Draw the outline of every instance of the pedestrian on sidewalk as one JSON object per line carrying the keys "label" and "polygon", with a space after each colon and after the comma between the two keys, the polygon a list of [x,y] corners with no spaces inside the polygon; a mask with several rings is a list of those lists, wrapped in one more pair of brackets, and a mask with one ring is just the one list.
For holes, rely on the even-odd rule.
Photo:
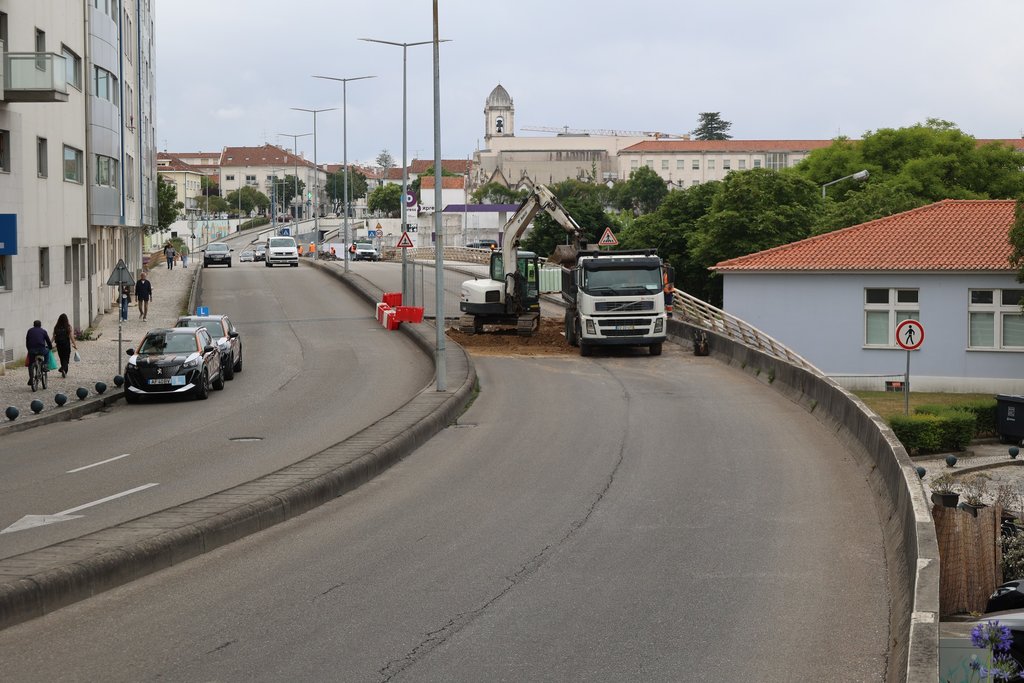
{"label": "pedestrian on sidewalk", "polygon": [[123,322],[128,320],[128,307],[130,303],[130,289],[129,285],[122,285],[120,292],[120,318]]}
{"label": "pedestrian on sidewalk", "polygon": [[67,314],[63,313],[59,316],[53,331],[53,341],[56,347],[59,360],[59,370],[62,377],[66,377],[68,371],[72,348],[77,350],[77,346],[75,342],[73,330],[70,324]]}
{"label": "pedestrian on sidewalk", "polygon": [[183,248],[183,250],[180,255],[182,267],[187,269],[188,255],[187,250]]}
{"label": "pedestrian on sidewalk", "polygon": [[175,249],[170,242],[167,242],[163,250],[166,259],[167,267],[169,270],[173,269],[174,260],[176,255]]}
{"label": "pedestrian on sidewalk", "polygon": [[136,283],[135,290],[136,297],[138,302],[139,316],[142,321],[147,319],[149,303],[152,298],[152,283],[148,279],[148,273],[144,269],[140,274],[139,279]]}

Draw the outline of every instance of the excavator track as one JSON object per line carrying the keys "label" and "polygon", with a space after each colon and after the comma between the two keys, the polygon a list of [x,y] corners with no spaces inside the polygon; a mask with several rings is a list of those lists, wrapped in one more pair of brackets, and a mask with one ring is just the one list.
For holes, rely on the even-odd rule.
{"label": "excavator track", "polygon": [[475,315],[462,314],[459,319],[458,326],[459,331],[468,335],[472,335],[482,331],[482,325],[477,325]]}
{"label": "excavator track", "polygon": [[537,329],[539,329],[540,318],[539,314],[532,313],[530,314],[524,314],[519,316],[517,322],[517,332],[518,336],[523,336],[528,337],[532,336]]}

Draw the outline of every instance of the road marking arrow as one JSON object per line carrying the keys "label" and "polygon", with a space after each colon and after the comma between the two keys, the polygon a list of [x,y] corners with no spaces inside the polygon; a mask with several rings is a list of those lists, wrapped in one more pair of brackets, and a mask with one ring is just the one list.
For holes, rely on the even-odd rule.
{"label": "road marking arrow", "polygon": [[74,515],[73,513],[159,485],[158,483],[150,483],[69,509],[49,515],[27,515],[1,531],[0,534],[9,533],[31,528],[70,520],[82,517],[84,515]]}

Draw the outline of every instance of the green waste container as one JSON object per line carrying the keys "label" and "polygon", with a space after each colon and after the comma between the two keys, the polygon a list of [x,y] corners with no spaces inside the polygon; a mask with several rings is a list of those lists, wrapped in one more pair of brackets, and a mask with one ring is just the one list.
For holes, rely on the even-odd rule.
{"label": "green waste container", "polygon": [[1002,443],[1018,443],[1024,440],[1024,396],[1016,395],[997,395],[997,430]]}

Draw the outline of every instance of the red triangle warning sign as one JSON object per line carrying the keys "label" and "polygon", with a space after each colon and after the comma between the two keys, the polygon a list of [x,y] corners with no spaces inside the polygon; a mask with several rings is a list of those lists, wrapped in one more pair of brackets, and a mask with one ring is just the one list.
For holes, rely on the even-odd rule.
{"label": "red triangle warning sign", "polygon": [[610,227],[606,227],[606,228],[597,244],[600,246],[617,246],[619,243],[617,239],[614,235]]}
{"label": "red triangle warning sign", "polygon": [[403,232],[401,237],[398,242],[396,246],[398,248],[413,248],[414,246],[408,232]]}

